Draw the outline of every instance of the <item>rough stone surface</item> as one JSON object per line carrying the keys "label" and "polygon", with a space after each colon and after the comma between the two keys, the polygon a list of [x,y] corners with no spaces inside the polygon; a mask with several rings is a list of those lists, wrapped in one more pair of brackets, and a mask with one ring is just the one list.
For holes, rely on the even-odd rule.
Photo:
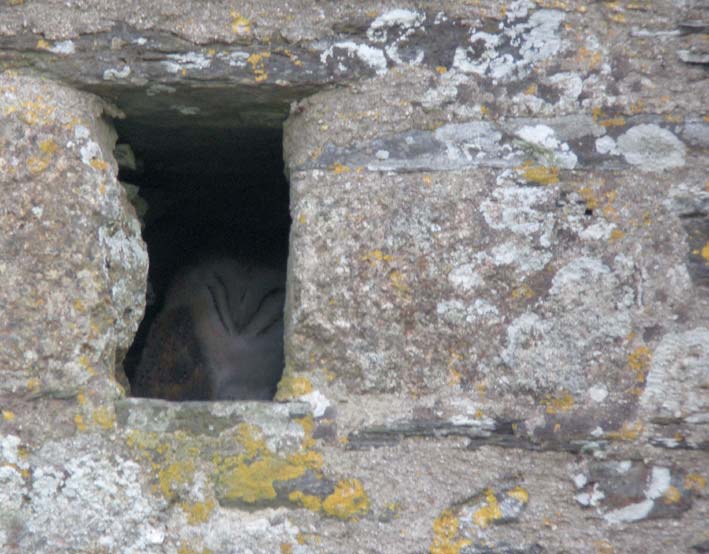
{"label": "rough stone surface", "polygon": [[[425,552],[436,554],[578,552],[593,554],[705,551],[709,446],[709,213],[706,33],[707,12],[700,2],[451,1],[417,2],[188,2],[184,0],[133,3],[12,0],[0,6],[0,276],[0,552],[200,553]],[[276,403],[182,403],[123,398],[113,376],[143,313],[147,259],[138,221],[115,174],[113,117],[124,141],[159,154],[172,143],[188,153],[191,136],[229,131],[268,138],[285,122],[283,142],[291,188],[291,228],[285,346],[288,360]]]}

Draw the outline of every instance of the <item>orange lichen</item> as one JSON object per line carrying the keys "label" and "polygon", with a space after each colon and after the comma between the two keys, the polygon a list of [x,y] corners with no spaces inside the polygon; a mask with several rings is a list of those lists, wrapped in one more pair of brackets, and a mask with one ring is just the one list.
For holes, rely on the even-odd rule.
{"label": "orange lichen", "polygon": [[77,413],[74,417],[74,422],[76,427],[78,431],[83,432],[87,430],[87,426],[82,415]]}
{"label": "orange lichen", "polygon": [[368,252],[360,259],[371,262],[370,264],[374,265],[378,262],[390,262],[393,260],[393,256],[384,253],[382,250],[377,249]]}
{"label": "orange lichen", "polygon": [[307,378],[302,376],[284,375],[278,385],[276,400],[282,401],[300,397],[313,391],[313,386],[311,381]]}
{"label": "orange lichen", "polygon": [[611,118],[599,121],[597,122],[602,126],[608,128],[608,127],[623,126],[626,124],[625,118],[621,117],[614,117],[616,118]]}
{"label": "orange lichen", "polygon": [[612,440],[632,441],[638,438],[642,432],[644,428],[643,424],[639,421],[632,423],[624,423],[620,430],[606,433],[606,437]]}
{"label": "orange lichen", "polygon": [[247,62],[250,64],[255,77],[255,82],[262,82],[268,78],[268,74],[265,68],[265,60],[271,57],[271,52],[263,52],[261,53],[253,53],[247,58]]}
{"label": "orange lichen", "polygon": [[534,165],[531,161],[527,161],[521,166],[517,168],[521,172],[524,179],[529,182],[535,182],[542,185],[546,185],[558,183],[559,167],[549,167],[541,165]]}
{"label": "orange lichen", "polygon": [[294,491],[289,494],[288,498],[292,502],[298,504],[307,509],[315,512],[319,512],[322,508],[322,504],[321,500],[317,496],[311,495],[306,494],[301,491]]}
{"label": "orange lichen", "polygon": [[92,419],[94,423],[103,429],[107,430],[112,429],[115,423],[115,415],[113,411],[107,407],[103,406],[99,406],[92,414]]}
{"label": "orange lichen", "polygon": [[176,488],[191,481],[194,475],[196,468],[194,462],[190,460],[179,460],[168,464],[158,471],[158,478],[159,488],[163,495],[168,500],[175,499],[178,495]]}
{"label": "orange lichen", "polygon": [[338,162],[334,162],[330,167],[330,170],[337,175],[349,172],[350,171],[349,167]]}
{"label": "orange lichen", "polygon": [[652,357],[652,352],[647,346],[639,346],[628,355],[627,366],[635,375],[636,383],[645,383],[647,373]]}
{"label": "orange lichen", "polygon": [[430,554],[459,554],[464,547],[470,545],[471,541],[467,539],[458,539],[459,529],[459,519],[450,509],[446,509],[439,517],[434,520],[433,526],[434,538],[429,550]]}
{"label": "orange lichen", "polygon": [[675,504],[681,501],[681,492],[674,486],[670,485],[663,494],[663,504]]}
{"label": "orange lichen", "polygon": [[619,229],[613,229],[611,232],[610,237],[610,241],[613,242],[617,241],[621,239],[625,236],[625,232]]}
{"label": "orange lichen", "polygon": [[701,248],[700,253],[701,257],[708,262],[709,262],[709,241]]}
{"label": "orange lichen", "polygon": [[523,284],[513,289],[511,293],[511,297],[515,300],[524,299],[528,300],[534,297],[534,292],[527,284]]}
{"label": "orange lichen", "polygon": [[94,158],[89,162],[91,166],[95,169],[102,171],[104,171],[108,169],[109,165],[108,163],[102,160]]}
{"label": "orange lichen", "polygon": [[406,293],[410,292],[410,288],[407,284],[404,276],[399,270],[393,269],[389,274],[389,280],[394,289],[402,293]]}
{"label": "orange lichen", "polygon": [[507,490],[507,495],[517,500],[523,504],[527,504],[529,499],[529,495],[527,491],[523,488],[518,486],[508,491]]}
{"label": "orange lichen", "polygon": [[188,525],[199,525],[205,523],[209,518],[216,506],[216,502],[212,499],[209,499],[203,502],[192,502],[194,503],[185,502],[181,503],[180,505],[187,517]]}
{"label": "orange lichen", "polygon": [[546,413],[552,415],[561,412],[568,412],[574,405],[574,398],[570,393],[566,392],[556,397],[548,395],[542,400],[542,404],[546,406]]}
{"label": "orange lichen", "polygon": [[705,488],[706,484],[706,479],[702,475],[695,473],[688,473],[684,480],[684,488],[690,490],[697,492],[701,491]]}
{"label": "orange lichen", "polygon": [[356,479],[347,479],[338,482],[335,486],[335,491],[322,502],[322,508],[325,513],[331,516],[341,519],[353,519],[368,512],[369,508],[369,500],[361,482]]}
{"label": "orange lichen", "polygon": [[249,19],[243,16],[238,12],[232,10],[230,13],[232,19],[231,24],[231,29],[234,34],[243,35],[251,33],[251,23]]}
{"label": "orange lichen", "polygon": [[502,518],[502,512],[497,499],[492,489],[488,488],[485,492],[485,505],[477,510],[472,516],[473,523],[482,528],[486,527],[495,521]]}

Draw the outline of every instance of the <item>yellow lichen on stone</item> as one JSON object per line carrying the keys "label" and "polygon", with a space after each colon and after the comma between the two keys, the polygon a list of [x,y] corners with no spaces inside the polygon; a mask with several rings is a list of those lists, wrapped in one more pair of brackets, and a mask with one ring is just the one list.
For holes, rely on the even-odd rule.
{"label": "yellow lichen on stone", "polygon": [[289,400],[300,397],[313,391],[312,383],[308,378],[301,376],[284,375],[278,385],[278,388],[275,399],[279,401]]}
{"label": "yellow lichen on stone", "polygon": [[54,153],[58,148],[57,144],[51,139],[46,139],[39,143],[40,150],[44,153],[50,155]]}
{"label": "yellow lichen on stone", "polygon": [[334,492],[325,499],[322,504],[323,511],[328,515],[342,519],[353,519],[368,512],[369,508],[369,500],[361,482],[356,479],[340,480],[335,486]]}
{"label": "yellow lichen on stone", "polygon": [[74,422],[76,427],[78,431],[83,432],[87,430],[87,426],[82,415],[77,413],[74,417]]}
{"label": "yellow lichen on stone", "polygon": [[529,499],[529,495],[527,491],[523,488],[519,486],[507,491],[507,495],[517,500],[523,504],[527,504]]}
{"label": "yellow lichen on stone", "polygon": [[515,300],[526,299],[530,299],[534,297],[534,292],[527,284],[523,284],[513,289],[511,293],[511,297]]}
{"label": "yellow lichen on stone", "polygon": [[195,468],[194,462],[187,460],[180,460],[168,464],[158,471],[158,481],[160,490],[165,498],[170,501],[178,496],[175,490],[175,485],[183,485],[189,482],[193,479]]}
{"label": "yellow lichen on stone", "polygon": [[291,544],[287,543],[281,543],[280,546],[280,553],[283,554],[293,554],[293,547]]}
{"label": "yellow lichen on stone", "polygon": [[26,384],[27,389],[31,392],[36,392],[40,389],[41,383],[40,379],[36,377],[29,378]]}
{"label": "yellow lichen on stone", "polygon": [[48,167],[50,162],[50,158],[46,156],[30,156],[27,161],[27,167],[31,173],[36,174],[44,172]]}
{"label": "yellow lichen on stone", "polygon": [[401,293],[409,293],[411,290],[407,283],[403,274],[398,270],[395,269],[390,272],[388,277],[392,287]]}
{"label": "yellow lichen on stone", "polygon": [[253,425],[246,423],[241,423],[237,429],[238,442],[245,448],[247,458],[253,458],[258,455],[268,454],[269,452],[264,440],[260,435],[259,430]]}
{"label": "yellow lichen on stone", "polygon": [[542,404],[546,406],[546,413],[552,415],[562,412],[568,412],[574,405],[574,397],[569,393],[567,392],[555,397],[548,394],[542,402]]}
{"label": "yellow lichen on stone", "polygon": [[9,422],[14,421],[16,417],[15,415],[12,411],[8,410],[2,410],[2,415],[4,420]]}
{"label": "yellow lichen on stone", "polygon": [[97,170],[104,171],[108,169],[109,165],[108,163],[102,160],[93,158],[90,162],[89,162],[92,168],[97,169]]}
{"label": "yellow lichen on stone", "polygon": [[441,75],[445,74],[447,72],[447,68],[444,66],[436,66],[435,68],[436,72],[440,74]]}
{"label": "yellow lichen on stone", "polygon": [[218,480],[222,488],[225,500],[238,501],[250,504],[276,499],[277,493],[273,485],[275,481],[288,481],[301,476],[306,471],[305,467],[295,465],[274,456],[268,456],[248,464],[242,455],[225,458],[218,466]]}
{"label": "yellow lichen on stone", "polygon": [[684,480],[684,488],[696,492],[700,492],[705,488],[706,484],[706,479],[702,475],[695,473],[688,473]]}
{"label": "yellow lichen on stone", "polygon": [[199,525],[206,522],[209,518],[216,506],[216,502],[209,498],[207,501],[201,502],[192,502],[194,503],[185,502],[181,503],[180,505],[187,517],[188,525]]}
{"label": "yellow lichen on stone", "polygon": [[638,438],[642,432],[644,428],[643,424],[639,421],[631,424],[626,422],[623,425],[620,430],[606,433],[606,437],[613,440],[631,441]]}
{"label": "yellow lichen on stone", "polygon": [[231,24],[231,29],[234,34],[243,35],[251,33],[251,23],[249,19],[243,16],[238,12],[232,10],[230,13],[232,19]]}
{"label": "yellow lichen on stone", "polygon": [[350,171],[349,167],[338,162],[334,162],[330,167],[330,170],[337,175],[349,172]]}
{"label": "yellow lichen on stone", "polygon": [[80,365],[85,368],[88,373],[92,376],[96,374],[96,372],[91,363],[87,355],[81,355],[78,360]]}
{"label": "yellow lichen on stone", "polygon": [[681,492],[674,486],[670,485],[663,494],[663,504],[675,504],[681,501]]}
{"label": "yellow lichen on stone", "polygon": [[528,182],[534,182],[543,185],[555,184],[559,182],[559,167],[549,167],[541,165],[534,165],[531,161],[527,161],[518,168],[521,172],[524,179]]}
{"label": "yellow lichen on stone", "polygon": [[292,502],[298,504],[307,509],[315,512],[319,512],[322,507],[322,502],[317,496],[311,495],[306,494],[301,491],[294,491],[289,494],[288,498]]}
{"label": "yellow lichen on stone", "polygon": [[206,547],[202,547],[198,548],[192,545],[183,542],[177,550],[178,554],[213,554],[212,550]]}
{"label": "yellow lichen on stone", "polygon": [[619,229],[613,229],[611,232],[610,237],[610,241],[613,242],[617,241],[621,239],[625,236],[625,232]]}
{"label": "yellow lichen on stone", "polygon": [[700,253],[701,257],[708,262],[709,262],[709,241],[701,248]]}
{"label": "yellow lichen on stone", "polygon": [[255,76],[255,82],[262,82],[268,78],[268,74],[265,68],[265,60],[271,56],[271,52],[265,52],[261,53],[253,53],[247,58],[247,62],[251,65],[252,70]]}
{"label": "yellow lichen on stone", "polygon": [[112,429],[115,423],[115,415],[113,411],[107,407],[103,406],[99,406],[92,414],[92,419],[94,423],[103,429],[107,430]]}
{"label": "yellow lichen on stone", "polygon": [[459,520],[452,511],[448,509],[441,513],[441,515],[434,520],[433,527],[434,537],[429,550],[430,554],[459,554],[464,547],[472,543],[470,540],[458,538],[459,528]]}
{"label": "yellow lichen on stone", "polygon": [[44,39],[38,39],[38,40],[36,44],[36,48],[39,49],[47,50],[51,47],[50,46],[49,42]]}
{"label": "yellow lichen on stone", "polygon": [[482,528],[489,526],[493,522],[502,518],[502,512],[497,499],[492,489],[488,488],[485,492],[485,503],[486,505],[478,509],[472,516],[473,523]]}
{"label": "yellow lichen on stone", "polygon": [[611,118],[599,121],[597,122],[602,126],[607,128],[617,126],[623,126],[627,123],[623,117],[614,117],[616,118]]}
{"label": "yellow lichen on stone", "polygon": [[30,100],[23,102],[21,106],[22,110],[20,114],[22,121],[31,126],[38,124],[48,124],[52,122],[55,107],[48,104],[40,97],[34,100]]}
{"label": "yellow lichen on stone", "polygon": [[393,256],[383,253],[383,250],[376,249],[366,253],[362,258],[362,260],[369,261],[373,265],[378,262],[390,262],[393,260]]}
{"label": "yellow lichen on stone", "polygon": [[288,461],[293,464],[314,470],[320,470],[324,463],[324,459],[322,453],[315,450],[305,450],[307,451],[294,453],[288,456]]}
{"label": "yellow lichen on stone", "polygon": [[647,346],[639,346],[629,354],[627,364],[629,369],[635,374],[636,382],[641,383],[645,382],[647,373],[652,357],[652,352]]}

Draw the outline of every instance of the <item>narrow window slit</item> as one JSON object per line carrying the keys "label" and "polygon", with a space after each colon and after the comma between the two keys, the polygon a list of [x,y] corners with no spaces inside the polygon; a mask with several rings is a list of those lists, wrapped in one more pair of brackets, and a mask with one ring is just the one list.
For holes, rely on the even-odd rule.
{"label": "narrow window slit", "polygon": [[146,313],[123,365],[133,396],[162,398],[170,400],[272,400],[283,370],[283,314],[290,219],[288,205],[288,185],[283,172],[281,129],[266,128],[170,128],[129,119],[115,122],[119,137],[118,160],[128,152],[136,163],[120,164],[119,178],[126,184],[141,219],[150,259]]}

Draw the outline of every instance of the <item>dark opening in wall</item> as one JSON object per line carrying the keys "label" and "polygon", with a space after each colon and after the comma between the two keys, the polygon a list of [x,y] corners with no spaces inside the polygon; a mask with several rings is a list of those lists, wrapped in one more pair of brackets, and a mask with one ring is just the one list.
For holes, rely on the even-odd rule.
{"label": "dark opening in wall", "polygon": [[148,247],[150,262],[147,311],[123,365],[133,395],[180,400],[235,399],[272,399],[283,368],[283,310],[290,221],[288,187],[283,170],[281,128],[222,127],[218,125],[166,126],[142,117],[140,121],[129,118],[115,123],[120,138],[116,152],[121,169],[119,177],[137,197],[132,198],[144,222],[143,235]]}

